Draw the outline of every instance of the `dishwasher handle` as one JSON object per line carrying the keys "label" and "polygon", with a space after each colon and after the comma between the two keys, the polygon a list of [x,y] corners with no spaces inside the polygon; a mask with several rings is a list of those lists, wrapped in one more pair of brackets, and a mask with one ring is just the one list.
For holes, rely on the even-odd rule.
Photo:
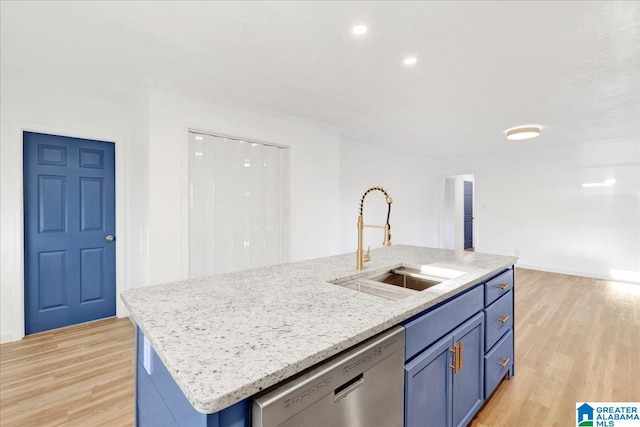
{"label": "dishwasher handle", "polygon": [[338,402],[349,394],[353,391],[358,388],[364,384],[364,377],[362,372],[361,374],[339,387],[335,389],[334,393],[334,402]]}

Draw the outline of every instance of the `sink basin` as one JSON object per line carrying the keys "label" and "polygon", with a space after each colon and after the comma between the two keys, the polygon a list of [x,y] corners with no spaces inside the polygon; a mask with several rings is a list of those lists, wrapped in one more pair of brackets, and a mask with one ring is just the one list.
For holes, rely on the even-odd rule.
{"label": "sink basin", "polygon": [[379,275],[367,277],[367,279],[374,281],[417,291],[421,291],[427,289],[440,283],[446,279],[422,274],[419,270],[410,269],[403,267],[401,267]]}
{"label": "sink basin", "polygon": [[464,272],[428,266],[424,266],[419,269],[415,269],[406,267],[399,267],[383,273],[378,273],[374,275],[344,281],[338,280],[332,283],[359,291],[375,295],[386,299],[397,300],[408,297],[416,293],[437,285],[442,282],[462,275]]}

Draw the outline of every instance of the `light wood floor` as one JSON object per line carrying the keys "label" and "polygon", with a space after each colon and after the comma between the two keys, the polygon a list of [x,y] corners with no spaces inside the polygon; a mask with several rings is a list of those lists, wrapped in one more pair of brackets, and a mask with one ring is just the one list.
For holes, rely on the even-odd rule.
{"label": "light wood floor", "polygon": [[595,401],[640,401],[640,285],[627,284],[521,269],[517,269],[515,289],[515,376],[509,381],[504,381],[472,423],[473,427],[490,426],[575,426],[576,402]]}
{"label": "light wood floor", "polygon": [[129,320],[113,318],[29,336],[18,342],[0,345],[0,425],[4,427],[15,426],[132,426],[134,422],[134,359],[135,337],[134,328]]}
{"label": "light wood floor", "polygon": [[[575,426],[575,403],[586,401],[640,401],[640,286],[528,270],[518,269],[516,275],[515,335],[516,339],[516,376],[510,381],[504,381],[472,423],[473,427],[496,426]],[[0,345],[0,426],[132,426],[134,417],[134,331],[128,319],[109,319],[27,337],[21,342]]]}

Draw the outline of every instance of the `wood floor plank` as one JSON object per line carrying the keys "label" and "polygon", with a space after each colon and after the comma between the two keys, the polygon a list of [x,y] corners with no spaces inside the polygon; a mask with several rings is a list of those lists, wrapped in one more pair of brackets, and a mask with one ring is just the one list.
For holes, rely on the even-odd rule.
{"label": "wood floor plank", "polygon": [[[504,380],[470,425],[475,427],[526,426],[530,425],[553,426],[575,425],[575,403],[585,401],[640,401],[640,383],[638,379],[640,346],[640,286],[517,268],[516,272],[515,317],[516,376],[509,381]],[[134,375],[135,333],[129,319],[108,319],[30,336],[21,341],[0,345],[0,423],[1,427],[56,426],[132,426],[134,422]]]}

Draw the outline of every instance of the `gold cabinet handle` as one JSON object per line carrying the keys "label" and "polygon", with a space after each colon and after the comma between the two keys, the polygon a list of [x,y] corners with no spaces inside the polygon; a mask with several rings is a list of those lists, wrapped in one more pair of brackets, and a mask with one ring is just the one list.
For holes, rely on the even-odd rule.
{"label": "gold cabinet handle", "polygon": [[454,374],[457,374],[458,370],[458,356],[457,358],[458,352],[458,345],[456,344],[453,349],[448,350],[452,353],[453,353],[453,364],[449,367],[453,369]]}
{"label": "gold cabinet handle", "polygon": [[502,357],[502,362],[498,362],[499,365],[504,368],[509,362],[510,360],[510,358],[504,357],[503,359]]}
{"label": "gold cabinet handle", "polygon": [[498,286],[498,288],[504,291],[506,289],[511,285],[509,283],[505,283],[503,284]]}
{"label": "gold cabinet handle", "polygon": [[498,319],[499,322],[504,324],[510,317],[509,315],[505,315],[499,318]]}
{"label": "gold cabinet handle", "polygon": [[463,342],[461,341],[458,345],[459,350],[458,365],[458,370],[462,370],[463,368]]}

